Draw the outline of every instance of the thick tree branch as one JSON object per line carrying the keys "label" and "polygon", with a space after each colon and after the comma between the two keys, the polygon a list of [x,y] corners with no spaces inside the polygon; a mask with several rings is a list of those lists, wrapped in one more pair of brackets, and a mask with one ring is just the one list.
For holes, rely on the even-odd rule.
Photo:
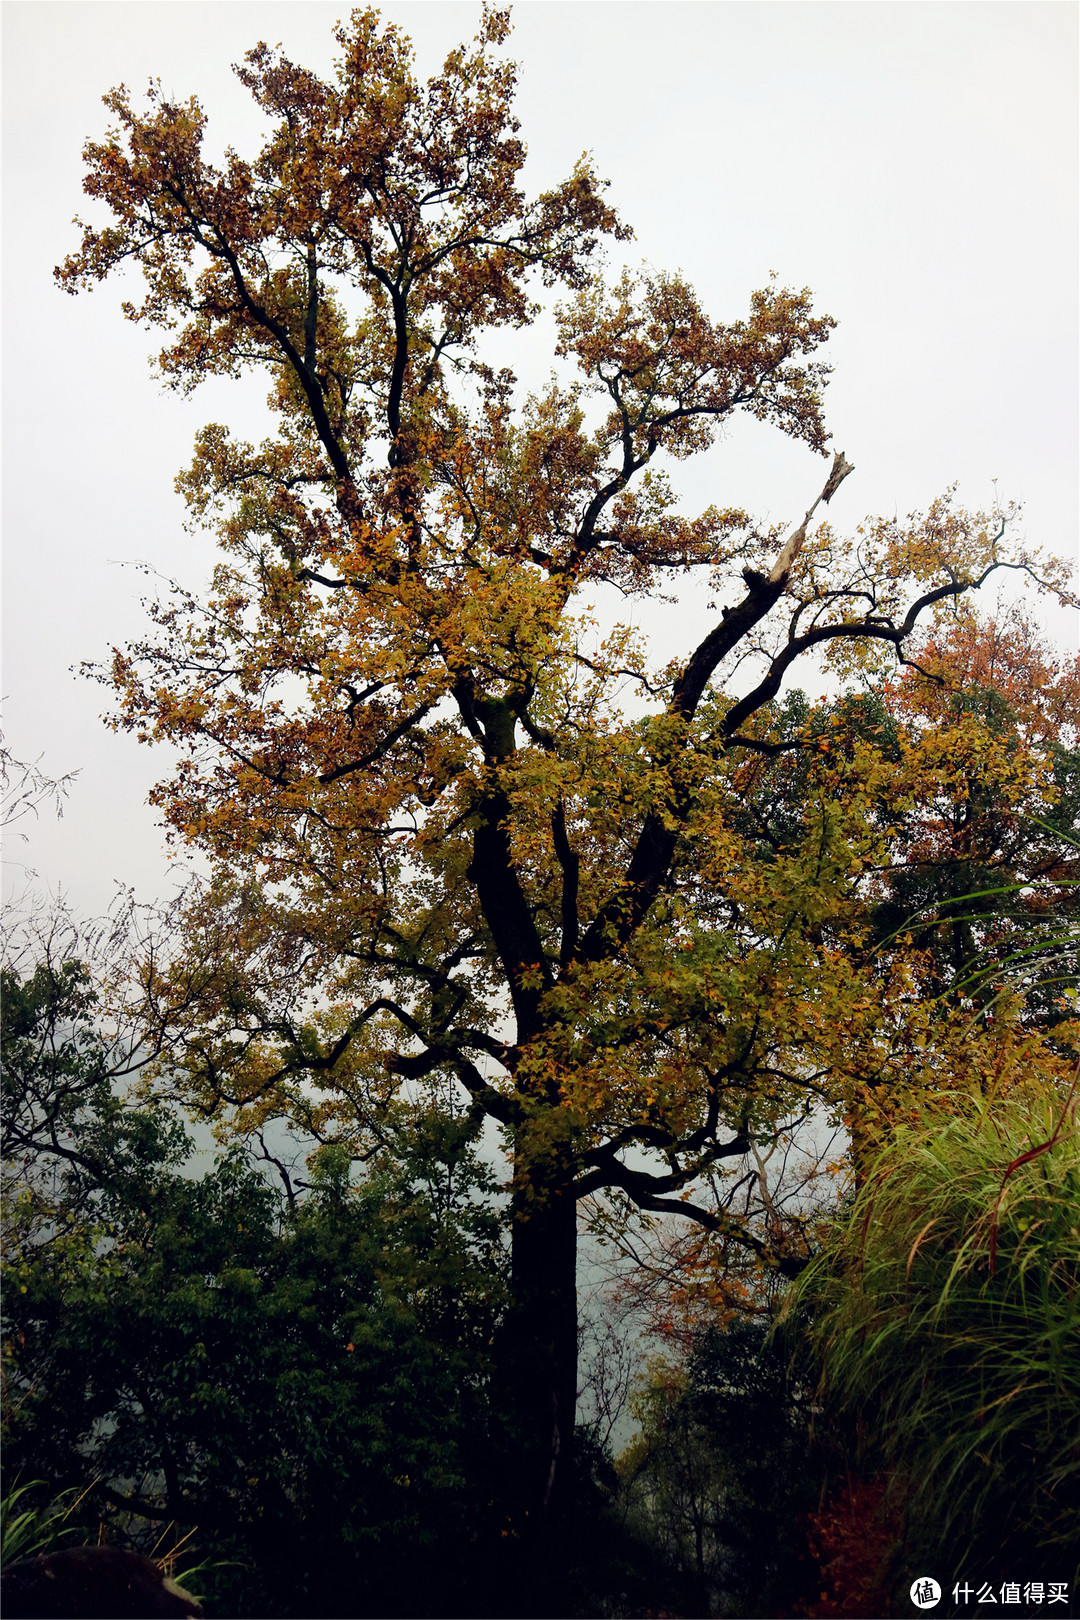
{"label": "thick tree branch", "polygon": [[561,932],[560,965],[565,969],[573,960],[577,948],[579,925],[578,911],[579,857],[570,844],[567,832],[564,805],[561,800],[552,817],[552,829],[555,852],[562,872],[561,899]]}
{"label": "thick tree branch", "polygon": [[509,803],[501,790],[491,789],[482,797],[476,808],[477,823],[473,841],[473,856],[467,875],[474,884],[507,978],[518,1027],[517,1038],[519,1044],[531,1038],[540,1028],[540,999],[544,990],[550,987],[551,977],[541,941],[514,862],[508,828],[511,815]]}

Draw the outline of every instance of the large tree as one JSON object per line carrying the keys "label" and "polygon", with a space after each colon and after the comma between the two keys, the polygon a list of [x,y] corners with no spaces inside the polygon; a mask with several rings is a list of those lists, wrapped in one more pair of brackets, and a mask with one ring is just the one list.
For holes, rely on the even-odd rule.
{"label": "large tree", "polygon": [[[881,1078],[905,1004],[900,978],[864,969],[849,949],[855,877],[881,838],[866,804],[887,795],[888,769],[853,722],[846,773],[808,777],[804,801],[778,820],[756,799],[759,763],[821,741],[784,723],[773,701],[796,661],[830,646],[900,657],[917,626],[1005,567],[1039,572],[1030,555],[1007,548],[1007,519],[962,513],[945,497],[921,517],[868,522],[851,541],[810,520],[852,469],[838,453],[826,477],[807,472],[810,511],[787,537],[722,504],[685,517],[661,468],[707,449],[738,411],[825,455],[820,348],[834,323],[801,292],[770,284],[737,322],[714,323],[681,277],[654,272],[603,282],[596,249],[601,237],[627,238],[588,162],[532,203],[523,196],[505,13],[485,9],[475,45],[454,50],[428,84],[415,79],[407,40],[366,10],[338,29],[337,77],[326,83],[260,43],[236,70],[270,124],[258,156],[203,157],[203,111],[154,90],[140,111],[122,88],[106,97],[116,128],[86,149],[88,194],[111,213],[57,273],[72,292],[134,261],[149,289],[127,317],[169,330],[158,365],[171,387],[265,370],[277,432],[257,446],[207,426],[180,484],[195,519],[216,525],[222,556],[208,595],[177,589],[156,607],[157,636],[113,660],[120,724],[184,750],[178,769],[154,794],[174,834],[209,855],[213,877],[188,910],[184,951],[152,983],[188,1072],[188,1096],[246,1126],[282,1113],[359,1151],[421,1087],[459,1086],[510,1147],[514,1311],[504,1347],[507,1387],[524,1425],[521,1509],[541,1520],[570,1453],[577,1377],[575,1262],[579,1200],[605,1191],[643,1211],[674,1211],[727,1233],[781,1268],[799,1263],[719,1201],[690,1196],[713,1166],[740,1160],[861,1075]],[[632,601],[678,588],[707,589],[722,606],[711,631],[667,668],[655,668],[630,627],[595,627],[588,606],[603,587]],[[482,353],[487,335],[534,321],[534,287],[559,288],[555,381],[530,396]]]}

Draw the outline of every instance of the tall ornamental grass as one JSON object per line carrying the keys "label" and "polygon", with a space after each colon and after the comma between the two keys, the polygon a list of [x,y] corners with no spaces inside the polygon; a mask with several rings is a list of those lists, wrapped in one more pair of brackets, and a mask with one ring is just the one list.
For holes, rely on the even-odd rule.
{"label": "tall ornamental grass", "polygon": [[1069,1096],[1034,1082],[1021,1093],[994,1101],[959,1096],[915,1126],[899,1127],[838,1221],[829,1245],[794,1289],[790,1305],[804,1322],[823,1369],[822,1396],[827,1412],[853,1417],[868,1461],[887,1468],[904,1489],[907,1512],[906,1556],[932,1556],[935,1567],[976,1570],[986,1577],[1080,1581],[1080,1145],[1076,1088]]}

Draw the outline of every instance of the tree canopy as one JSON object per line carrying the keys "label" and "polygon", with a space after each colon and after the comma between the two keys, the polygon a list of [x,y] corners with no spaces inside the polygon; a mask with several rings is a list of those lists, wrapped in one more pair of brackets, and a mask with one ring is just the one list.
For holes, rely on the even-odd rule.
{"label": "tree canopy", "polygon": [[[401,32],[364,10],[338,29],[337,75],[326,83],[261,43],[236,71],[269,124],[258,155],[203,156],[204,112],[153,87],[141,110],[122,87],[106,97],[115,127],[86,148],[86,192],[109,213],[57,273],[71,292],[137,264],[147,290],[124,314],[167,333],[158,368],[167,385],[187,392],[207,377],[267,373],[276,431],[257,446],[208,425],[179,484],[195,521],[215,527],[222,555],[208,592],[175,588],[153,608],[156,634],[112,659],[118,724],[182,754],[154,796],[174,837],[206,853],[211,877],[189,900],[175,957],[147,964],[146,987],[186,1099],[245,1130],[283,1116],[361,1156],[404,1124],[428,1092],[457,1088],[474,1117],[502,1130],[512,1158],[512,1297],[502,1361],[524,1435],[520,1512],[541,1519],[570,1456],[576,1388],[575,1248],[580,1201],[686,1217],[788,1276],[806,1261],[806,1243],[742,1191],[766,1185],[746,1163],[819,1108],[850,1119],[870,1097],[889,1099],[1058,1055],[1044,1028],[918,994],[923,961],[913,929],[882,929],[879,905],[898,894],[892,852],[927,804],[977,779],[1009,816],[1055,791],[1039,750],[961,713],[948,728],[918,717],[949,674],[911,656],[989,579],[1009,571],[1067,598],[1066,568],[1025,548],[1011,512],[967,513],[947,493],[912,517],[867,519],[848,536],[815,518],[854,470],[843,454],[807,478],[807,515],[787,533],[722,502],[686,516],[664,467],[708,451],[737,412],[827,456],[822,348],[834,324],[802,290],[771,283],[730,323],[708,317],[684,277],[654,270],[604,277],[602,242],[628,239],[589,160],[533,201],[524,196],[506,13],[485,8],[476,39],[422,85]],[[594,603],[704,590],[718,604],[712,629],[659,668],[632,622],[598,622]],[[485,356],[485,338],[536,319],[544,290],[558,295],[553,378],[535,392]],[[780,694],[819,655],[852,690],[900,666],[908,711],[880,717],[854,698],[816,709]]]}

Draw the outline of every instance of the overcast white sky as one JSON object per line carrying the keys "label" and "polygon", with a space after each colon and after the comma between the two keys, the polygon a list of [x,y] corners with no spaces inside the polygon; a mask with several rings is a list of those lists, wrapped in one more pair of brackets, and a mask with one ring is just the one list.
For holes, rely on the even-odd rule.
{"label": "overcast white sky", "polygon": [[[1077,6],[1070,0],[982,3],[617,0],[525,0],[514,7],[513,51],[521,65],[519,113],[530,152],[526,186],[547,186],[590,149],[636,239],[626,256],[686,272],[714,317],[735,319],[772,268],[838,318],[827,412],[835,442],[857,465],[830,517],[852,525],[867,512],[911,511],[957,479],[965,503],[988,506],[995,494],[1025,502],[1027,537],[1074,557],[1078,514]],[[5,725],[13,752],[57,774],[82,768],[63,823],[41,820],[27,845],[9,850],[89,913],[104,907],[118,879],[150,899],[169,890],[161,838],[144,795],[170,761],[101,726],[105,694],[70,669],[142,634],[144,580],[120,563],[140,559],[196,585],[210,572],[207,540],[186,534],[172,483],[203,420],[251,421],[251,399],[218,382],[185,402],[161,394],[146,368],[154,339],[122,321],[115,285],[72,300],[52,288],[51,268],[76,245],[83,140],[105,129],[101,93],[121,80],[137,91],[154,75],[178,98],[196,92],[209,113],[211,146],[248,145],[255,127],[229,67],[255,40],[281,41],[293,58],[326,73],[332,57],[331,25],[346,7],[323,3],[19,0],[4,5]],[[820,485],[821,463],[771,430],[750,424],[734,429],[691,480],[695,498],[745,506],[776,520],[797,519]],[[477,6],[417,0],[381,8],[412,35],[424,74],[476,26]],[[1062,647],[1076,647],[1074,617],[1054,613],[1047,624]],[[525,356],[539,382],[548,368],[542,339]]]}

